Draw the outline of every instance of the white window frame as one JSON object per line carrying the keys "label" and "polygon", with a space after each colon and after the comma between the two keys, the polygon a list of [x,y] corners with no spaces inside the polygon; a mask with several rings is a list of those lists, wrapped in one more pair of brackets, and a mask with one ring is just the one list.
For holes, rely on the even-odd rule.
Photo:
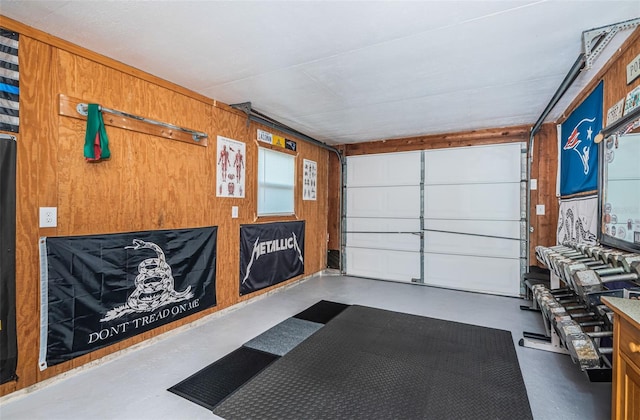
{"label": "white window frame", "polygon": [[258,147],[258,172],[257,211],[258,217],[267,216],[286,216],[295,215],[295,188],[296,156],[291,154],[264,147]]}

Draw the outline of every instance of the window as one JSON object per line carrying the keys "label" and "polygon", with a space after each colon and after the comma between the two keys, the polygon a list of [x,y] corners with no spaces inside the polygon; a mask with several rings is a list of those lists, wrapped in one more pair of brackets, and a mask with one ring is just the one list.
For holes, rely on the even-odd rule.
{"label": "window", "polygon": [[271,215],[287,215],[294,214],[295,157],[286,153],[279,152],[260,147],[258,159],[258,216]]}

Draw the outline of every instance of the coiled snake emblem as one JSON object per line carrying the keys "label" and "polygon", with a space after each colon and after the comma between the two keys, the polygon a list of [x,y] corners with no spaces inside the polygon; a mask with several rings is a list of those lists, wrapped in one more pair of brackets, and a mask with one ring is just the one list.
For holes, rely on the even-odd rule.
{"label": "coiled snake emblem", "polygon": [[153,250],[156,254],[157,258],[148,258],[139,263],[138,268],[139,273],[134,280],[135,289],[128,298],[126,303],[107,312],[101,322],[112,320],[132,312],[150,312],[164,305],[193,298],[194,294],[189,286],[182,292],[174,291],[174,280],[171,268],[168,264],[163,250],[156,243],[133,239],[133,246],[128,246],[124,248],[137,250],[146,248]]}
{"label": "coiled snake emblem", "polygon": [[[595,234],[585,229],[582,221],[579,217],[575,218],[572,208],[568,208],[565,215],[560,211],[560,220],[557,233],[559,239],[562,233],[563,239],[559,242],[562,243],[570,240],[582,243],[595,243],[596,239],[597,239]],[[575,233],[574,230],[574,225],[575,227]]]}

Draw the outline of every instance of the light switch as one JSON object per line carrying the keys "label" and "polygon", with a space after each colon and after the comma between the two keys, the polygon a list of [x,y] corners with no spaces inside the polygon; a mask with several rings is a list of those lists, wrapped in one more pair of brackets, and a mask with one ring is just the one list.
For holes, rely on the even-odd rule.
{"label": "light switch", "polygon": [[232,218],[238,218],[239,210],[238,211],[238,206],[232,206]]}
{"label": "light switch", "polygon": [[533,190],[537,190],[537,179],[531,179],[530,182],[530,189]]}
{"label": "light switch", "polygon": [[536,215],[545,215],[545,205],[543,204],[540,204],[536,205]]}

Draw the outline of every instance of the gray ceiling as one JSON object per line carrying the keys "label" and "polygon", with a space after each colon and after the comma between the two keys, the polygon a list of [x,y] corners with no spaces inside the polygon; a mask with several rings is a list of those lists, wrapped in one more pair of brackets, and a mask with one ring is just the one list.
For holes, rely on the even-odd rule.
{"label": "gray ceiling", "polygon": [[[314,138],[332,144],[347,143],[535,123],[581,51],[582,31],[640,17],[640,1],[258,1],[48,1],[2,0],[1,14],[228,104],[251,101],[253,108]],[[554,121],[607,57],[581,78],[548,118]],[[609,56],[631,31],[620,32],[607,50]]]}

